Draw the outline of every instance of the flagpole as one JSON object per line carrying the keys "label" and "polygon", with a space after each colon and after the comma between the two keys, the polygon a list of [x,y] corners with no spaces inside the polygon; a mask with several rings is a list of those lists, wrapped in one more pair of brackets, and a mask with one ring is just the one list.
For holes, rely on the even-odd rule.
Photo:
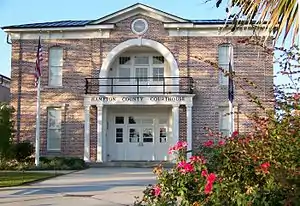
{"label": "flagpole", "polygon": [[41,77],[38,78],[37,87],[37,94],[36,111],[36,128],[35,151],[35,165],[38,166],[39,166],[40,148],[40,81]]}
{"label": "flagpole", "polygon": [[232,46],[230,46],[229,51],[229,78],[228,92],[229,110],[229,127],[229,131],[230,137],[234,131],[234,107],[233,103],[234,99],[234,85],[232,75],[233,60],[232,51]]}

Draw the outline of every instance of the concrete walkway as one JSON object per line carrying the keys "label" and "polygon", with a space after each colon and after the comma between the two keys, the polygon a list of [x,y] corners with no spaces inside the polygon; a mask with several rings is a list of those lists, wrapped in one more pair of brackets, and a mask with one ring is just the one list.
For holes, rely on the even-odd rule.
{"label": "concrete walkway", "polygon": [[134,196],[142,196],[142,190],[149,184],[155,183],[155,177],[150,168],[92,168],[85,170],[72,173],[27,186],[8,188],[0,188],[0,206],[58,206],[62,205],[83,206],[94,206],[131,205],[135,201]]}

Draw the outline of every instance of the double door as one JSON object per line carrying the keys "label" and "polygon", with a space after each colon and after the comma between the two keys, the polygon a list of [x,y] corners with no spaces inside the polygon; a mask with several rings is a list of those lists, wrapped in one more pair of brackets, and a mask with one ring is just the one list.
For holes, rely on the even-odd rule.
{"label": "double door", "polygon": [[168,124],[167,120],[163,122],[157,117],[149,117],[135,118],[132,122],[133,116],[126,117],[124,114],[124,121],[118,124],[114,124],[112,133],[109,134],[115,133],[113,136],[109,135],[110,143],[110,148],[111,160],[123,160],[144,161],[163,160],[167,160],[168,156],[169,139]]}

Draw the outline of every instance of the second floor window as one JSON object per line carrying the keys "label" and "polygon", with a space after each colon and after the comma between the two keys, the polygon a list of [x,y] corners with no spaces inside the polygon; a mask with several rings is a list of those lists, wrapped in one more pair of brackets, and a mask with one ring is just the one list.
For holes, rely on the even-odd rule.
{"label": "second floor window", "polygon": [[49,86],[62,86],[62,77],[63,59],[63,49],[59,47],[51,47],[49,51]]}
{"label": "second floor window", "polygon": [[[229,70],[229,62],[230,64],[230,61],[232,66],[233,53],[232,46],[229,44],[223,44],[219,46],[218,51],[218,61],[219,67],[221,67],[224,71],[228,72]],[[219,84],[222,85],[228,85],[228,76],[225,76],[223,72],[220,71],[219,74]]]}
{"label": "second floor window", "polygon": [[157,81],[163,81],[164,75],[165,75],[164,64],[164,57],[162,56],[152,56],[143,55],[139,56],[125,56],[119,57],[118,77],[120,77],[119,82],[129,82],[134,79],[138,77],[140,82]]}

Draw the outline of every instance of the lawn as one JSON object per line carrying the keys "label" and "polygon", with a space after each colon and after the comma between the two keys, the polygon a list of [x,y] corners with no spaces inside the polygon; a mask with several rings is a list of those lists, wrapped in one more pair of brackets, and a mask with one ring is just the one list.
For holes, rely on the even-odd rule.
{"label": "lawn", "polygon": [[31,182],[48,178],[57,176],[58,175],[53,173],[35,172],[0,172],[0,187],[3,187],[16,186]]}

